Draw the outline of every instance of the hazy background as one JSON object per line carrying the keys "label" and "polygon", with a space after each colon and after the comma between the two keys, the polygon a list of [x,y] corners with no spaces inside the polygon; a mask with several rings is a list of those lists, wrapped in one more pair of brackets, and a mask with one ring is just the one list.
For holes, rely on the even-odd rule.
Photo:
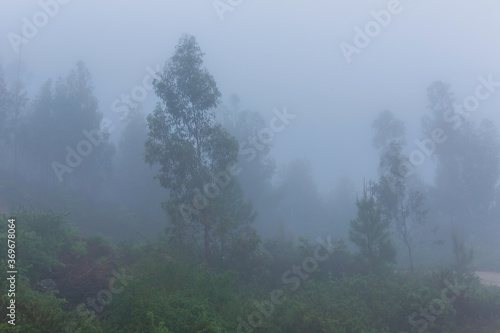
{"label": "hazy background", "polygon": [[[225,12],[221,21],[211,1],[145,1],[141,2],[117,1],[73,1],[61,6],[58,13],[26,44],[22,45],[21,55],[14,52],[6,35],[10,32],[19,34],[23,25],[22,16],[29,19],[42,8],[36,1],[1,0],[0,5],[0,59],[8,82],[17,77],[18,60],[21,60],[21,77],[32,95],[46,79],[65,75],[78,60],[84,60],[92,75],[96,93],[104,116],[119,122],[118,117],[110,111],[112,102],[139,84],[147,73],[145,67],[164,63],[172,53],[180,35],[185,32],[195,36],[206,55],[205,64],[214,77],[226,101],[230,94],[238,94],[244,107],[270,115],[273,108],[286,106],[289,112],[298,115],[292,125],[275,137],[272,153],[278,164],[299,157],[310,159],[319,190],[326,191],[340,177],[347,176],[360,186],[363,178],[376,176],[376,153],[371,147],[371,122],[379,111],[388,110],[407,122],[409,143],[420,137],[420,117],[426,110],[425,88],[436,79],[451,83],[459,100],[473,92],[479,75],[489,75],[500,78],[500,24],[498,20],[499,3],[493,0],[480,2],[462,1],[401,1],[403,9],[359,55],[354,54],[351,63],[347,63],[339,47],[342,41],[352,44],[356,26],[362,27],[372,19],[370,12],[387,8],[388,1],[354,4],[350,1],[243,1],[231,11]],[[494,111],[500,102],[500,93],[481,105],[474,118],[490,117],[498,125],[500,118]],[[145,103],[146,112],[151,110],[156,99],[151,91]]]}

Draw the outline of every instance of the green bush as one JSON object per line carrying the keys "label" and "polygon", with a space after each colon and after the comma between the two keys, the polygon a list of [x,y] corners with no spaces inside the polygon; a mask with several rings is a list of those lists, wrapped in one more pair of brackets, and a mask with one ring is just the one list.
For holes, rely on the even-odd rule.
{"label": "green bush", "polygon": [[109,311],[110,318],[107,328],[110,332],[206,332],[234,332],[236,328],[236,318],[238,314],[239,304],[238,297],[231,287],[235,284],[237,273],[230,271],[221,274],[209,271],[204,265],[185,261],[179,261],[176,257],[166,256],[160,253],[153,253],[141,259],[132,269],[135,280],[128,283],[123,292],[114,296]]}
{"label": "green bush", "polygon": [[[103,332],[96,327],[94,323],[85,322],[85,318],[79,316],[76,310],[70,311],[65,311],[64,308],[66,304],[65,300],[57,297],[57,291],[41,293],[31,289],[27,280],[22,278],[16,282],[16,293],[15,297],[16,305],[16,325],[13,326],[7,323],[8,317],[4,316],[0,319],[0,332],[38,333],[41,332],[64,332],[73,333],[80,329],[79,333],[99,333]],[[5,309],[8,305],[9,300],[5,294],[0,299],[0,308]],[[4,265],[0,265],[3,272],[7,270]],[[2,290],[6,290],[6,284],[2,283]],[[72,327],[68,331],[66,327]]]}

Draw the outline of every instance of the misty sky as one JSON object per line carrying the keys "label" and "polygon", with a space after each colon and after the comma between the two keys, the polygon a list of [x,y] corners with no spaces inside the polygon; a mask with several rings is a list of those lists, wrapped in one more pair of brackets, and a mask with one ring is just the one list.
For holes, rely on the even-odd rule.
{"label": "misty sky", "polygon": [[[335,0],[297,1],[243,0],[230,11],[225,12],[221,21],[212,0],[113,1],[73,0],[61,6],[55,15],[21,48],[21,76],[32,98],[45,79],[66,76],[79,60],[83,60],[91,72],[100,107],[105,116],[119,124],[118,118],[111,110],[113,101],[142,83],[147,67],[162,65],[171,56],[182,32],[194,35],[205,54],[205,65],[214,77],[225,101],[234,93],[239,95],[243,107],[262,112],[269,119],[273,108],[286,109],[297,116],[286,130],[276,134],[272,154],[280,164],[299,157],[310,159],[320,190],[332,188],[338,178],[346,176],[359,184],[363,179],[376,177],[377,155],[371,145],[372,132],[371,123],[379,112],[387,109],[407,122],[409,147],[414,148],[413,140],[420,138],[420,118],[427,110],[426,89],[435,79],[451,83],[459,101],[475,92],[479,76],[491,75],[500,82],[500,3],[494,0],[474,1],[415,0],[399,2],[399,13],[392,15],[390,23],[347,63],[339,45],[343,42],[353,45],[356,26],[364,30],[367,23],[374,20],[371,12],[386,9],[392,1],[343,1]],[[0,0],[0,59],[7,81],[15,80],[20,55],[15,52],[8,37],[9,33],[22,34],[23,17],[30,21],[43,9],[38,1]],[[490,118],[500,127],[500,89],[491,98],[483,102],[473,119]],[[147,113],[157,100],[152,91],[144,102]]]}

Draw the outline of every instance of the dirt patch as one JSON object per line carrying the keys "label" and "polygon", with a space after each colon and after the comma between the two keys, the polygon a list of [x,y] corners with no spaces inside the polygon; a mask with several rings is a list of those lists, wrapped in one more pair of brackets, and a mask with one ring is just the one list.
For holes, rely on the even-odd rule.
{"label": "dirt patch", "polygon": [[500,286],[500,273],[494,272],[480,271],[476,271],[475,274],[479,277],[482,284],[487,285],[491,285]]}

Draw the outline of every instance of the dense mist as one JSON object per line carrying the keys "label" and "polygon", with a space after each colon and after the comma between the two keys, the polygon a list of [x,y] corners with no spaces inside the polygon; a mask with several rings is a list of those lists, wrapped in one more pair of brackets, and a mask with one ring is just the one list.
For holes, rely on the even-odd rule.
{"label": "dense mist", "polygon": [[500,280],[500,145],[498,109],[500,105],[500,27],[497,2],[387,0],[361,4],[347,1],[251,1],[237,0],[113,2],[47,0],[14,2],[0,1],[0,193],[1,245],[2,307],[8,310],[0,320],[0,332],[495,332],[500,328],[498,299]]}

